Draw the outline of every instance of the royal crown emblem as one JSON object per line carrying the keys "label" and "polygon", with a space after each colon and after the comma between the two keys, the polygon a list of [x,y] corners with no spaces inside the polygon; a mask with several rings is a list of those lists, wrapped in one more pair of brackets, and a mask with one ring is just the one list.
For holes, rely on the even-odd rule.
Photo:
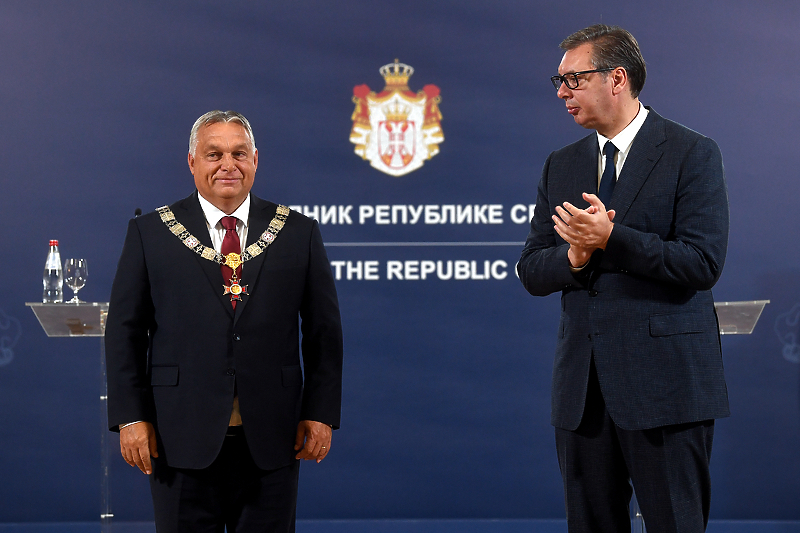
{"label": "royal crown emblem", "polygon": [[438,108],[440,89],[435,85],[425,85],[421,91],[414,93],[408,88],[408,80],[415,70],[410,66],[396,61],[378,69],[385,81],[385,88],[377,94],[365,84],[354,87],[353,101],[356,106],[352,116],[353,124],[349,140],[356,145],[355,153],[371,163],[373,167],[387,174],[398,177],[418,169],[424,162],[439,153],[438,144],[444,140],[440,122],[442,116]]}

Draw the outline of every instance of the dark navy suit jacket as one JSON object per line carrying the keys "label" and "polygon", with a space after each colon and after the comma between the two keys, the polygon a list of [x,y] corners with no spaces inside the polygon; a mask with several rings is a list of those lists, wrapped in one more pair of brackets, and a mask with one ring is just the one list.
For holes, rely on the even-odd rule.
{"label": "dark navy suit jacket", "polygon": [[633,142],[607,209],[616,210],[615,225],[604,251],[595,251],[587,267],[578,273],[571,272],[567,256],[568,244],[556,233],[551,218],[557,206],[567,201],[579,207],[588,207],[580,194],[597,191],[598,145],[596,133],[551,154],[544,166],[531,227],[517,271],[529,293],[543,296],[561,290],[561,314],[552,383],[552,425],[569,430],[577,429],[583,414],[590,363],[594,359],[601,390],[611,417],[622,429],[635,430],[729,416],[717,319],[711,290],[722,272],[727,246],[729,222],[728,203],[721,154],[715,142],[651,111]]}
{"label": "dark navy suit jacket", "polygon": [[[341,324],[334,282],[317,222],[293,211],[274,242],[260,255],[243,264],[241,278],[249,293],[233,312],[229,296],[223,296],[223,279],[219,265],[203,258],[182,243],[154,212],[131,220],[112,290],[105,338],[107,355],[109,424],[113,431],[121,424],[142,420],[152,422],[156,427],[160,452],[170,466],[181,468],[207,468],[218,455],[227,431],[236,386],[245,435],[255,463],[262,469],[274,469],[294,462],[294,441],[299,420],[312,420],[338,427],[340,419],[342,350]],[[206,246],[212,246],[204,215],[196,193],[170,206],[177,220]],[[247,246],[260,237],[276,213],[276,204],[251,196]],[[302,331],[302,368],[299,348]]]}

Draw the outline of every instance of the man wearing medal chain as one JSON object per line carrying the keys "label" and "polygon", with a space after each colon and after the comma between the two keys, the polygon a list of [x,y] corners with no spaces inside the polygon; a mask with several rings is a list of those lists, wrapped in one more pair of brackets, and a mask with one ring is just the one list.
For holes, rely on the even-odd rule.
{"label": "man wearing medal chain", "polygon": [[[111,430],[120,432],[121,453],[126,462],[149,475],[158,533],[197,532],[294,531],[299,459],[322,461],[330,450],[332,429],[339,427],[341,396],[342,338],[336,290],[317,222],[250,194],[259,159],[248,119],[234,111],[212,111],[197,119],[190,134],[188,161],[197,191],[184,200],[131,220],[112,290],[106,332],[109,420]],[[302,366],[299,352],[302,333]]]}

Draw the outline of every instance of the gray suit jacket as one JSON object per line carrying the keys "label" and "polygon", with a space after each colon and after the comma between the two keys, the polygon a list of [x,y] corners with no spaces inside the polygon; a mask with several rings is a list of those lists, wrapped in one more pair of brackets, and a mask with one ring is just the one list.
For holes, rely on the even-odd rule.
{"label": "gray suit jacket", "polygon": [[598,145],[595,133],[550,155],[544,167],[531,228],[518,268],[520,279],[531,295],[545,295],[562,290],[560,324],[553,372],[551,421],[555,426],[574,431],[582,419],[591,358],[594,359],[602,392],[610,416],[622,429],[641,429],[729,416],[718,327],[711,290],[722,272],[727,247],[729,215],[721,154],[716,142],[651,111],[635,139],[607,208],[616,210],[615,224],[605,251],[596,251],[586,269],[573,274],[567,257],[568,245],[555,231],[551,216],[565,200],[579,207],[588,207],[580,194],[597,190]]}

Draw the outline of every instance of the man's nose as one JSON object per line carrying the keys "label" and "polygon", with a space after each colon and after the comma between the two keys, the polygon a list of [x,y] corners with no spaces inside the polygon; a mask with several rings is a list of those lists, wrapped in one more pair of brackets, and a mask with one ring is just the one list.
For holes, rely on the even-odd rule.
{"label": "man's nose", "polygon": [[231,169],[235,167],[235,161],[231,153],[223,153],[221,160],[222,168]]}
{"label": "man's nose", "polygon": [[557,96],[562,99],[570,98],[571,94],[571,90],[567,87],[566,83],[562,82],[558,90],[557,91]]}

